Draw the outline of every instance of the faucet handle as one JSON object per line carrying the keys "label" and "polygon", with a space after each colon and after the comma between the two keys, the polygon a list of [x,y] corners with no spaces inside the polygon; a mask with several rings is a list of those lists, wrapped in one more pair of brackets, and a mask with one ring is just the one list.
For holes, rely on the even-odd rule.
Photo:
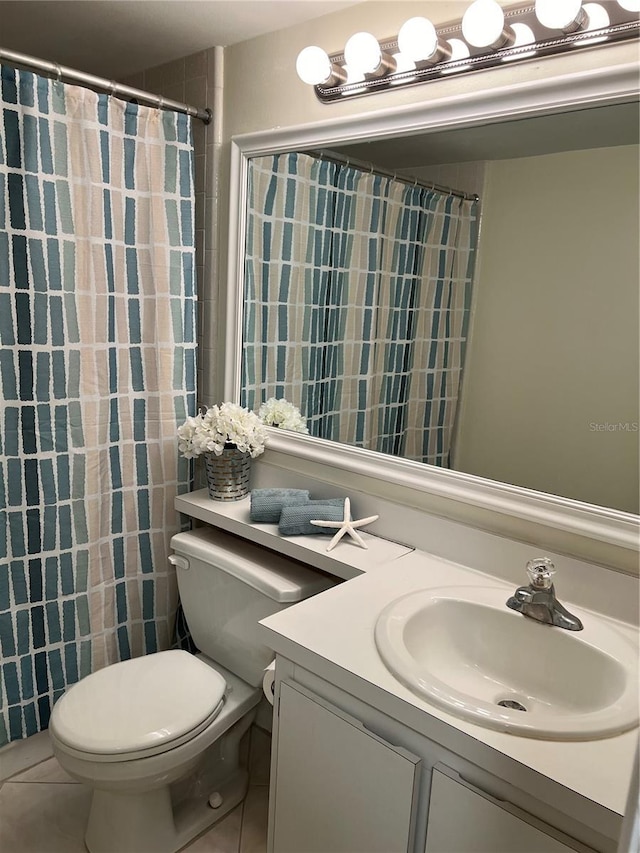
{"label": "faucet handle", "polygon": [[526,568],[531,584],[535,589],[543,590],[550,589],[553,583],[553,577],[556,572],[553,562],[548,557],[539,557],[531,560],[527,563]]}

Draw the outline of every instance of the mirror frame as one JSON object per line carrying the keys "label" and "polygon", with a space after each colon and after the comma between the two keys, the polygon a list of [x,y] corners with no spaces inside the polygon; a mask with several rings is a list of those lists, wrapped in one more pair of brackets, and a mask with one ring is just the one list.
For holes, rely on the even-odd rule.
{"label": "mirror frame", "polygon": [[[457,128],[636,100],[639,92],[637,64],[629,61],[614,66],[564,74],[517,84],[509,84],[460,96],[427,100],[422,104],[385,108],[325,122],[267,130],[231,138],[228,266],[224,388],[225,400],[240,400],[243,312],[243,298],[248,160],[253,157],[359,141]],[[475,476],[312,437],[269,428],[269,449],[301,459],[470,505],[628,549],[638,550],[638,515]]]}

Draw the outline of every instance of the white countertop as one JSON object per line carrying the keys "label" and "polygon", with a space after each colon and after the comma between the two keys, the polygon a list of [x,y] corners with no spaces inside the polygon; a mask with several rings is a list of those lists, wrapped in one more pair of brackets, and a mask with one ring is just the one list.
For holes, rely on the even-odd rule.
{"label": "white countertop", "polygon": [[[265,641],[274,651],[344,689],[349,690],[393,718],[498,775],[502,756],[506,756],[520,765],[523,784],[537,797],[554,805],[565,789],[584,797],[612,813],[607,830],[614,835],[617,816],[624,813],[638,737],[638,729],[610,738],[588,741],[547,741],[494,731],[466,721],[419,698],[392,676],[378,655],[374,640],[374,626],[380,612],[388,603],[403,594],[430,587],[481,582],[505,586],[505,600],[514,588],[500,579],[435,556],[361,532],[370,549],[366,550],[345,539],[327,554],[328,536],[281,536],[276,525],[250,524],[250,497],[230,503],[210,500],[206,488],[176,497],[175,504],[177,511],[349,581],[262,621]],[[637,630],[625,623],[607,619],[637,640]],[[564,604],[571,610],[573,601],[561,597]]]}
{"label": "white countertop", "polygon": [[[464,733],[546,777],[619,815],[624,813],[639,729],[611,738],[589,741],[549,741],[518,736],[491,730],[463,720],[419,698],[392,676],[379,657],[374,640],[374,628],[378,615],[386,604],[403,594],[430,587],[486,582],[505,588],[505,599],[514,591],[501,581],[430,555],[415,551],[397,559],[387,567],[351,581],[266,619],[261,623],[269,632],[266,640],[276,652],[316,672],[319,658],[381,691],[393,700],[388,706],[396,718],[414,728],[419,720],[421,731],[427,735],[436,728],[438,741],[456,751],[456,733]],[[635,638],[633,627],[617,622],[617,628]],[[381,694],[375,704],[382,709]],[[351,552],[353,548],[345,544],[343,550]],[[443,743],[443,733],[450,743]]]}

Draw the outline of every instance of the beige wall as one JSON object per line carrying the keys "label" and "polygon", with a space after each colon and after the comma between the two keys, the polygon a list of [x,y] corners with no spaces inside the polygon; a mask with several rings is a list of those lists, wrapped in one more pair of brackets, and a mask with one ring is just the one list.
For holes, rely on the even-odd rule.
{"label": "beige wall", "polygon": [[488,163],[482,216],[479,262],[474,286],[476,301],[460,415],[455,467],[466,472],[632,512],[638,512],[638,433],[617,428],[618,423],[638,425],[639,285],[638,145],[563,153]]}

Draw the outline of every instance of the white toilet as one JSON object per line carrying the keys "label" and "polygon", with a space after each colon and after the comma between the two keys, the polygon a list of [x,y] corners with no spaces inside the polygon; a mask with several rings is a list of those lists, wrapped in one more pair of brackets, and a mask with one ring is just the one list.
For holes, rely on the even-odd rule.
{"label": "white toilet", "polygon": [[49,726],[54,752],[61,766],[72,776],[94,789],[85,842],[91,853],[173,853],[239,803],[247,791],[248,775],[239,762],[239,742],[253,721],[262,693],[262,677],[274,655],[259,638],[257,621],[333,585],[325,576],[222,532],[200,529],[174,536],[171,542],[175,554],[168,559],[176,566],[180,596],[192,637],[201,654],[196,657],[182,650],[165,651],[107,666],[73,685],[55,705]]}

